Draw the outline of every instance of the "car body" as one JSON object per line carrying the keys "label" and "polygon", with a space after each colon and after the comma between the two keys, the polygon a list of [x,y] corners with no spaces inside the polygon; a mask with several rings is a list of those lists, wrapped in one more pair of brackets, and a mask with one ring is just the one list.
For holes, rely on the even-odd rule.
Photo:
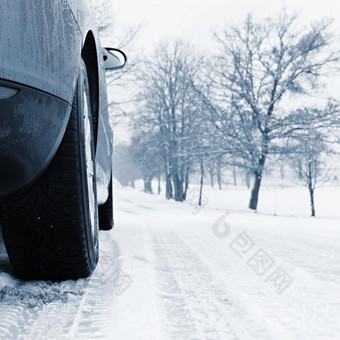
{"label": "car body", "polygon": [[[22,245],[11,241],[20,237],[13,236],[15,212],[9,218],[8,209],[22,209],[22,192],[38,190],[34,186],[48,171],[60,151],[73,114],[75,120],[81,120],[83,111],[88,120],[77,124],[79,131],[75,136],[81,148],[75,169],[81,168],[81,184],[82,188],[80,203],[86,200],[91,205],[78,208],[85,215],[72,218],[71,223],[79,219],[79,227],[90,228],[84,224],[92,219],[97,218],[97,206],[112,205],[112,152],[113,134],[109,122],[105,71],[120,68],[126,63],[126,56],[116,49],[102,49],[99,37],[88,0],[34,0],[30,1],[16,0],[1,0],[0,5],[0,214],[6,246],[15,270],[24,277],[45,278],[74,278],[88,275],[93,268],[80,274],[68,274],[67,261],[62,260],[62,252],[57,266],[66,266],[62,271],[46,271],[45,276],[37,274],[39,268],[45,267],[32,254],[32,249],[22,253],[18,263],[16,251]],[[30,221],[26,220],[24,214],[20,222],[20,227],[33,220],[35,231],[39,230],[39,236],[46,235],[49,220],[42,226],[41,215],[44,211],[34,212],[40,207],[32,207]],[[56,210],[61,205],[66,213],[73,209],[71,204],[63,206],[63,197],[56,192],[50,202]],[[95,227],[91,225],[91,236],[88,230],[82,237],[92,241],[91,250],[85,250],[93,253],[96,234]],[[31,257],[37,268],[32,270],[35,274],[24,273],[25,259]],[[79,241],[68,239],[62,244],[55,238],[53,242],[56,251]],[[101,220],[110,221],[112,213],[111,208],[106,207]],[[63,181],[62,177],[59,182],[54,181],[48,192],[52,192]],[[61,219],[59,233],[67,234],[69,229],[64,229]],[[94,177],[95,187],[89,179],[84,184],[86,174]],[[24,199],[30,202],[36,199],[30,194]],[[51,247],[47,240],[41,253]],[[95,170],[88,171],[91,161],[95,166]],[[45,193],[41,190],[38,199],[42,201]],[[71,147],[77,152],[77,143]],[[32,237],[25,229],[26,237]],[[44,178],[44,185],[50,185]],[[54,213],[52,209],[49,213],[51,217]],[[91,262],[96,263],[98,256]],[[67,187],[63,187],[63,191],[67,192]],[[87,140],[86,132],[91,138]],[[93,190],[91,195],[86,191]],[[51,252],[51,264],[53,260]]]}
{"label": "car body", "polygon": [[53,1],[36,0],[32,1],[12,0],[0,1],[0,82],[0,86],[18,90],[14,97],[0,100],[0,196],[6,195],[21,188],[35,180],[46,168],[55,154],[66,128],[71,109],[79,68],[81,55],[83,55],[86,64],[91,69],[90,76],[91,94],[94,98],[94,102],[97,119],[97,144],[96,161],[98,184],[98,203],[105,203],[111,173],[112,145],[112,132],[109,124],[103,52],[96,27],[91,15],[88,1],[83,0]]}

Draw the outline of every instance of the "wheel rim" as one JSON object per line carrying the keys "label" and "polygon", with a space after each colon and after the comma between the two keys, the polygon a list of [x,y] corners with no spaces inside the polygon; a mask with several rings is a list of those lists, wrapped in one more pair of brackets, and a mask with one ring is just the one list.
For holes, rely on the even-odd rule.
{"label": "wheel rim", "polygon": [[92,236],[94,241],[95,227],[95,204],[94,181],[94,168],[92,142],[92,131],[89,113],[89,110],[87,94],[84,87],[83,95],[84,109],[84,122],[85,144],[86,171],[88,193],[89,215],[90,219],[91,229]]}

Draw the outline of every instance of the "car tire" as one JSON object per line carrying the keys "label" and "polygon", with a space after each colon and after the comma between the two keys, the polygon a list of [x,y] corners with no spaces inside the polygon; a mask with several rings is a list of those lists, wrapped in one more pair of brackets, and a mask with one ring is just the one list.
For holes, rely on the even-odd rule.
{"label": "car tire", "polygon": [[109,193],[108,198],[105,204],[99,206],[99,226],[100,230],[111,230],[114,226],[113,204],[113,185],[112,174],[111,177],[109,187]]}
{"label": "car tire", "polygon": [[96,185],[94,141],[93,134],[92,118],[89,83],[85,63],[81,60],[79,75],[70,117],[66,131],[60,146],[53,160],[43,175],[32,186],[17,194],[1,204],[0,216],[3,235],[9,258],[16,274],[23,279],[44,279],[53,280],[76,279],[89,276],[95,268],[98,260],[99,249],[98,238],[98,215]]}

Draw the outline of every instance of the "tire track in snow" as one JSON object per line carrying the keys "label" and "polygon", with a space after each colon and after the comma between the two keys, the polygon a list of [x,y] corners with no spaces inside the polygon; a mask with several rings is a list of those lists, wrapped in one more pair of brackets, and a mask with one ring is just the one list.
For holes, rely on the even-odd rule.
{"label": "tire track in snow", "polygon": [[119,259],[120,253],[118,246],[106,233],[106,238],[102,237],[100,241],[101,247],[100,260],[96,269],[92,276],[89,284],[68,336],[71,339],[106,339],[110,337],[111,319],[114,305],[115,293],[120,267],[120,263]]}
{"label": "tire track in snow", "polygon": [[[298,334],[300,339],[309,339],[316,336],[320,338],[334,339],[335,327],[336,323],[334,320],[339,309],[338,286],[328,281],[320,280],[315,276],[305,270],[305,266],[301,267],[297,263],[294,273],[294,283],[284,294],[278,295],[274,292],[274,288],[266,285],[267,283],[257,278],[255,273],[249,273],[255,277],[253,281],[244,282],[245,277],[243,274],[247,271],[247,267],[246,263],[242,263],[239,272],[234,272],[228,268],[228,262],[222,260],[234,255],[230,250],[221,248],[219,246],[213,247],[211,243],[207,242],[199,235],[193,235],[190,240],[186,242],[190,248],[194,251],[200,250],[201,254],[207,264],[218,269],[219,273],[214,272],[225,280],[228,275],[231,285],[236,279],[236,274],[241,275],[237,281],[242,289],[247,291],[248,296],[252,298],[252,305],[257,302],[257,308],[258,314],[261,314],[263,319],[272,319],[268,325],[273,331],[281,335],[284,339],[288,339],[292,338]],[[280,264],[288,268],[292,268],[292,259],[287,260],[281,257]],[[321,329],[316,325],[315,320],[323,320],[324,323],[328,323],[329,326]],[[334,297],[326,304],[328,291],[334,292]],[[264,287],[267,287],[264,292],[260,293]],[[335,328],[339,331],[339,323]],[[239,295],[245,295],[241,291]],[[317,299],[323,295],[320,301]],[[309,317],[303,317],[308,313]]]}
{"label": "tire track in snow", "polygon": [[192,251],[174,234],[170,232],[160,231],[156,232],[153,230],[150,235],[155,261],[155,270],[158,274],[161,305],[163,306],[165,320],[164,321],[166,330],[170,339],[221,339],[225,340],[230,339],[237,339],[238,335],[234,333],[228,321],[228,316],[231,312],[233,306],[228,300],[224,298],[225,294],[223,287],[218,284],[210,274],[208,269]]}
{"label": "tire track in snow", "polygon": [[[161,299],[167,319],[165,323],[171,338],[176,334],[176,338],[187,339],[274,339],[290,339],[291,337],[280,324],[268,321],[251,297],[236,286],[234,286],[235,282],[230,282],[227,276],[216,271],[215,267],[197,252],[174,232],[167,232],[163,229],[159,230],[153,229],[151,233],[152,245],[154,252],[156,266],[155,270],[159,272],[160,289],[165,292],[170,291],[169,295],[161,294]],[[178,328],[184,315],[189,314],[193,320],[196,327],[196,336],[192,332],[190,337],[182,336]],[[172,313],[172,308],[179,307],[176,313]],[[175,299],[180,299],[185,302],[180,304]],[[210,248],[213,253],[216,249]]]}

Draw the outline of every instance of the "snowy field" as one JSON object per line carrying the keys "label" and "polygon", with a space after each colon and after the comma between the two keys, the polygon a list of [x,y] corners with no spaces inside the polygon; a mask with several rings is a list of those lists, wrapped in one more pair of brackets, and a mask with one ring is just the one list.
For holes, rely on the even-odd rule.
{"label": "snowy field", "polygon": [[230,186],[225,190],[205,189],[205,205],[199,209],[196,205],[197,190],[192,187],[188,203],[167,202],[162,196],[143,194],[139,189],[121,188],[116,184],[116,227],[112,232],[101,232],[101,260],[91,279],[59,283],[43,282],[24,282],[14,279],[2,243],[0,251],[0,339],[149,339],[340,339],[340,187],[321,188],[316,192],[317,219],[309,218],[308,192],[305,188],[275,187],[264,186],[260,195],[259,213],[246,210],[250,192],[244,188],[236,189]]}

